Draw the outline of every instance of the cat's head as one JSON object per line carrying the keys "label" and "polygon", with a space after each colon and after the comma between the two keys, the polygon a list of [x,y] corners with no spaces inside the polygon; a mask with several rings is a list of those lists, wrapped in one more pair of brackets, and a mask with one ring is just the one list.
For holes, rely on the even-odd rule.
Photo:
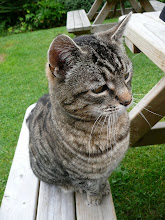
{"label": "cat's head", "polygon": [[48,62],[49,68],[47,68],[47,74],[49,81],[51,100],[61,107],[68,113],[74,117],[85,119],[88,119],[99,116],[101,114],[109,114],[115,112],[118,114],[124,113],[132,100],[131,85],[132,73],[133,75],[132,64],[125,52],[122,42],[122,38],[125,27],[129,19],[130,15],[129,15],[120,23],[109,30],[92,35],[88,35],[75,38],[74,40],[65,35],[60,35],[53,40],[48,51]]}

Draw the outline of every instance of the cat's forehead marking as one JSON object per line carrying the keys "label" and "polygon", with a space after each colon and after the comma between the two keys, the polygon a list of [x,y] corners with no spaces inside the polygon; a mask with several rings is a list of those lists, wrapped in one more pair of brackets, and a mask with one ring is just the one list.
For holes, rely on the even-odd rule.
{"label": "cat's forehead marking", "polygon": [[95,65],[101,69],[101,75],[105,76],[106,80],[106,81],[112,79],[112,77],[117,77],[115,76],[120,75],[126,72],[130,69],[130,64],[126,62],[126,60],[122,53],[119,49],[117,45],[109,43],[109,44],[97,38],[93,35],[84,35],[86,36],[81,36],[74,39],[74,40],[80,47],[86,51],[88,56],[90,53],[90,59],[88,60],[89,62],[93,61]]}

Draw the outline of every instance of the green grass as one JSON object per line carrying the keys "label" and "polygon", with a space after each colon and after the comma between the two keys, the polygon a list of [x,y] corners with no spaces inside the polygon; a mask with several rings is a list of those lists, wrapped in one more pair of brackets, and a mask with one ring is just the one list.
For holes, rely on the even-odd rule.
{"label": "green grass", "polygon": [[[26,108],[31,104],[37,101],[39,97],[48,92],[47,80],[45,76],[45,65],[47,57],[47,50],[53,38],[57,35],[62,33],[67,34],[66,27],[61,27],[52,29],[14,35],[3,37],[0,38],[0,73],[1,77],[0,86],[1,101],[0,116],[1,121],[0,154],[0,200],[2,199],[6,183],[10,169],[20,131]],[[120,165],[110,178],[111,185],[117,216],[119,220],[129,219],[133,220],[138,219],[164,219],[165,215],[164,180],[165,167],[164,164],[165,158],[164,149],[165,145],[142,147],[129,149],[124,159]],[[163,76],[163,72],[158,68],[143,54],[135,55],[128,50],[127,51],[133,63],[134,67],[133,88],[133,92],[139,94],[146,94],[159,80]]]}

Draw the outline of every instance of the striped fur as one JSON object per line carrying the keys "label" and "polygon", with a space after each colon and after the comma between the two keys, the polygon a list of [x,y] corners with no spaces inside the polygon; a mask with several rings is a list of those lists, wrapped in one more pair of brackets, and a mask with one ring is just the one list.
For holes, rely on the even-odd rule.
{"label": "striped fur", "polygon": [[32,111],[27,120],[30,133],[29,148],[31,167],[36,176],[41,180],[48,183],[54,184],[66,190],[82,191],[87,193],[88,202],[94,204],[99,204],[103,195],[107,193],[107,181],[109,176],[116,167],[123,157],[128,148],[130,135],[128,114],[126,110],[130,103],[132,98],[131,91],[132,65],[125,52],[120,40],[128,19],[117,27],[103,33],[78,37],[72,40],[67,36],[63,35],[58,36],[52,43],[48,52],[48,63],[50,67],[47,66],[46,70],[49,82],[49,94],[42,97]]}

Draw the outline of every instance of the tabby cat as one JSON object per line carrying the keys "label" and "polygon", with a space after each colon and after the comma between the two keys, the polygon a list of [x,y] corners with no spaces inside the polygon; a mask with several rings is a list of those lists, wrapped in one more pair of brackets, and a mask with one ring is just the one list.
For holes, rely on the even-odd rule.
{"label": "tabby cat", "polygon": [[90,35],[81,36],[77,37],[73,40],[65,35],[58,35],[52,42],[48,51],[48,61],[46,71],[49,83],[49,94],[44,96],[39,100],[27,119],[30,134],[29,143],[30,162],[34,174],[41,180],[48,183],[57,185],[63,189],[83,192],[87,192],[87,198],[88,204],[100,204],[103,195],[109,193],[109,187],[108,178],[121,160],[128,148],[130,132],[128,114],[126,110],[132,101],[131,85],[132,73],[132,65],[125,52],[122,42],[122,36],[130,15],[128,15],[124,20],[110,30]]}

